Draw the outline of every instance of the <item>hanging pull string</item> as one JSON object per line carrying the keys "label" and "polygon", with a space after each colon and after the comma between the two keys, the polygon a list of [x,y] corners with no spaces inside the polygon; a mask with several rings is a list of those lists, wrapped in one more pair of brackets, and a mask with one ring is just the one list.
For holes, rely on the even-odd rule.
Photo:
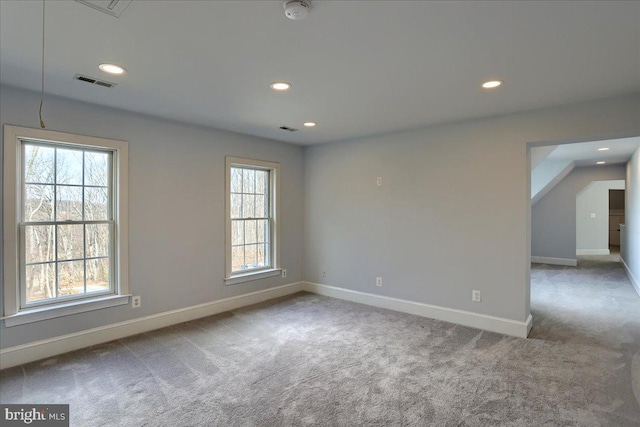
{"label": "hanging pull string", "polygon": [[44,99],[44,81],[45,47],[45,0],[43,0],[42,3],[42,48],[41,71],[41,98],[39,110],[40,125],[44,130],[45,124],[42,118],[42,110]]}

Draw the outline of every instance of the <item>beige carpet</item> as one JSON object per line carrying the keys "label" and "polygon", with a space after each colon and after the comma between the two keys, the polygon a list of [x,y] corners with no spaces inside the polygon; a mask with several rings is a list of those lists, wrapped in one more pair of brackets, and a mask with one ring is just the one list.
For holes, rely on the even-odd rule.
{"label": "beige carpet", "polygon": [[491,426],[640,426],[640,405],[633,393],[632,365],[640,350],[640,301],[617,264],[588,261],[575,268],[538,265],[533,268],[532,304],[535,324],[531,339],[519,339],[413,316],[305,293],[117,341],[0,372],[0,400],[4,403],[71,403],[71,426]]}

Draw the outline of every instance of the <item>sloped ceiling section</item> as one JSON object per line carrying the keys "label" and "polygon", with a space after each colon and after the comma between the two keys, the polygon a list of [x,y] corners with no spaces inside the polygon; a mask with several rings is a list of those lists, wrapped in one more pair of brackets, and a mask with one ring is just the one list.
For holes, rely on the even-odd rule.
{"label": "sloped ceiling section", "polygon": [[531,148],[531,194],[532,206],[569,174],[575,167],[590,166],[597,166],[599,161],[605,164],[624,164],[628,162],[636,151],[640,148],[640,137],[630,137],[617,139],[538,147]]}
{"label": "sloped ceiling section", "polygon": [[533,205],[543,197],[569,174],[575,168],[575,162],[571,161],[566,161],[560,160],[556,161],[545,159],[532,171],[531,180],[531,204]]}

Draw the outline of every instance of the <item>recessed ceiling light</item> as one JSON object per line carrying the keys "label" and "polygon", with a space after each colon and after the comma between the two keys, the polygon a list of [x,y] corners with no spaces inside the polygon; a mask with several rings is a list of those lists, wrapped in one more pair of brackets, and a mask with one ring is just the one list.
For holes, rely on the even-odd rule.
{"label": "recessed ceiling light", "polygon": [[291,86],[291,84],[286,82],[274,82],[270,84],[270,86],[271,88],[277,91],[284,91],[288,90]]}
{"label": "recessed ceiling light", "polygon": [[316,125],[316,123],[314,122],[305,122],[304,125],[306,127],[315,127]]}
{"label": "recessed ceiling light", "polygon": [[596,164],[601,165],[607,163],[604,161],[600,161],[596,162]]}
{"label": "recessed ceiling light", "polygon": [[502,85],[503,83],[503,81],[497,80],[491,80],[493,81],[488,81],[482,84],[482,87],[486,89],[489,89],[498,87]]}
{"label": "recessed ceiling light", "polygon": [[118,65],[106,63],[103,63],[99,65],[99,69],[107,73],[111,74],[120,75],[125,73],[126,72],[125,68]]}
{"label": "recessed ceiling light", "polygon": [[598,148],[598,151],[607,151],[611,148],[607,147],[601,147],[603,148]]}

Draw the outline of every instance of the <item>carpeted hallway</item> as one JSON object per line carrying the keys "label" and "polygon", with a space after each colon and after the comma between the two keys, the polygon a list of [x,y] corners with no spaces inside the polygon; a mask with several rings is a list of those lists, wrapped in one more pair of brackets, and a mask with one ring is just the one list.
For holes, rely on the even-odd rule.
{"label": "carpeted hallway", "polygon": [[71,426],[411,426],[640,426],[639,384],[640,366],[640,298],[634,293],[619,264],[591,259],[581,261],[578,268],[535,265],[532,270],[532,309],[535,323],[530,339],[519,339],[306,293],[136,336],[1,372],[1,402],[71,403]]}

